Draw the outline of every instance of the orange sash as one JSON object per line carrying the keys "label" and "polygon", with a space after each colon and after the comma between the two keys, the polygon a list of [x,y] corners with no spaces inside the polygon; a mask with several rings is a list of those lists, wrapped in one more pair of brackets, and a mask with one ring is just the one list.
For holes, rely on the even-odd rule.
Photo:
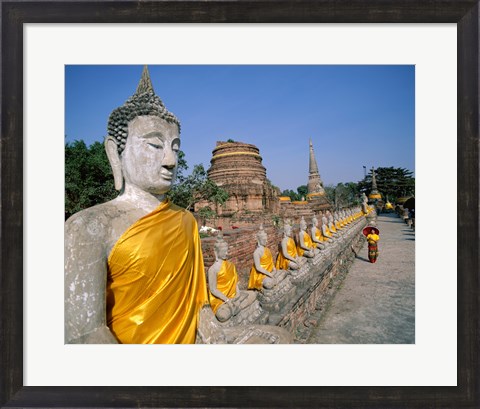
{"label": "orange sash", "polygon": [[195,343],[197,323],[200,308],[207,302],[207,292],[201,244],[195,219],[189,212],[169,202],[165,201],[151,213],[141,218],[125,231],[113,248],[108,259],[107,304],[107,323],[113,333],[121,343],[140,344]]}

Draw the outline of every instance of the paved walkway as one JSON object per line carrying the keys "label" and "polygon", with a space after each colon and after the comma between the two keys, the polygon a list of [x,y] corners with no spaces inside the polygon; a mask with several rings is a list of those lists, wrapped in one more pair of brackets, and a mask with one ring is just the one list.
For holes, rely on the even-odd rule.
{"label": "paved walkway", "polygon": [[368,262],[367,244],[360,250],[355,261],[337,293],[321,315],[307,342],[318,344],[402,344],[415,342],[415,234],[396,214],[380,214],[377,224],[380,231],[379,256],[375,264]]}

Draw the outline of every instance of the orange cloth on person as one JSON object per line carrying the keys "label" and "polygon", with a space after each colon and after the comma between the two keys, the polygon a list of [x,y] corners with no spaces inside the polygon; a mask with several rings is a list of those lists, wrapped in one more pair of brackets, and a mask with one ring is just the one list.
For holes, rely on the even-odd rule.
{"label": "orange cloth on person", "polygon": [[[234,298],[236,294],[236,288],[238,280],[238,276],[235,265],[233,263],[226,260],[223,260],[221,267],[217,274],[217,289],[228,298]],[[223,300],[216,297],[209,290],[210,305],[215,314],[218,309],[224,302]]]}
{"label": "orange cloth on person", "polygon": [[120,343],[131,344],[160,344],[191,343],[195,342],[199,314],[201,307],[208,302],[206,281],[200,240],[196,221],[190,212],[171,203],[167,200],[150,213],[138,220],[124,232],[114,246],[108,258],[107,295],[107,324]]}
{"label": "orange cloth on person", "polygon": [[[267,276],[256,269],[255,262],[250,271],[250,275],[248,285],[248,289],[262,289],[262,285],[263,281]],[[267,247],[264,247],[264,251],[260,259],[260,266],[269,272],[272,272],[274,268],[274,263],[272,255],[270,251]]]}
{"label": "orange cloth on person", "polygon": [[[290,260],[284,257],[284,256],[281,250],[278,254],[276,262],[276,269],[280,270],[284,270],[288,269],[288,267]],[[298,254],[294,240],[292,238],[288,238],[287,247],[287,251],[289,255],[293,258],[296,258]]]}

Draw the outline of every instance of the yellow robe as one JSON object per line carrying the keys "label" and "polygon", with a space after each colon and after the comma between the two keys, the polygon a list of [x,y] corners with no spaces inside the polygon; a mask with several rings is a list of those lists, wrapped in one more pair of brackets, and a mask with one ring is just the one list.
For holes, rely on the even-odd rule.
{"label": "yellow robe", "polygon": [[197,324],[200,309],[208,300],[201,244],[196,221],[191,213],[166,201],[149,214],[138,220],[125,231],[114,246],[108,258],[107,297],[107,324],[120,343],[130,344],[148,344],[195,343]]}
{"label": "yellow robe", "polygon": [[[238,280],[238,276],[235,265],[227,260],[223,260],[222,264],[218,273],[217,274],[217,289],[228,298],[234,298],[236,294],[236,287]],[[224,301],[220,299],[215,296],[209,291],[209,295],[210,303],[212,309],[215,313]]]}
{"label": "yellow robe", "polygon": [[[288,267],[290,260],[286,259],[283,255],[282,251],[281,250],[278,254],[276,262],[276,269],[282,270],[286,270]],[[293,239],[289,237],[287,244],[287,251],[290,256],[294,258],[297,257],[297,251],[295,243]]]}
{"label": "yellow robe", "polygon": [[324,242],[325,240],[325,239],[320,229],[316,228],[315,234],[315,238],[319,241]]}
{"label": "yellow robe", "polygon": [[[265,277],[267,277],[266,275],[259,272],[256,268],[254,263],[250,271],[250,276],[248,284],[248,289],[258,289],[258,290],[262,289],[262,284]],[[260,259],[260,263],[261,267],[269,272],[273,271],[274,263],[272,255],[270,251],[267,247],[264,247],[264,252]]]}
{"label": "yellow robe", "polygon": [[[303,234],[305,246],[309,248],[309,249],[316,248],[311,238],[308,233],[304,232]],[[304,249],[300,247],[300,243],[297,247],[297,252],[299,256],[303,256],[303,255],[305,251]]]}

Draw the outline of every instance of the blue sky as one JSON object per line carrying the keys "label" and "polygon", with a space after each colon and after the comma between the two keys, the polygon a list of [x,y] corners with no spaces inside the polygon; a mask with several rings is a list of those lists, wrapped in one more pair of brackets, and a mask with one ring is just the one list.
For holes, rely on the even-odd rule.
{"label": "blue sky", "polygon": [[[403,167],[415,172],[415,68],[411,65],[368,66],[300,65],[151,65],[149,69],[155,91],[169,110],[179,118],[182,126],[181,137],[183,150],[190,169],[202,162],[207,170],[216,141],[231,139],[254,144],[259,148],[269,180],[282,189],[295,189],[308,182],[309,137],[313,143],[321,177],[325,185],[351,181],[356,182],[363,178],[363,167]],[[142,72],[142,66],[110,65],[70,65],[65,67],[65,133],[67,143],[81,138],[88,144],[103,140],[106,134],[107,120],[111,111],[122,104],[134,93]]]}

